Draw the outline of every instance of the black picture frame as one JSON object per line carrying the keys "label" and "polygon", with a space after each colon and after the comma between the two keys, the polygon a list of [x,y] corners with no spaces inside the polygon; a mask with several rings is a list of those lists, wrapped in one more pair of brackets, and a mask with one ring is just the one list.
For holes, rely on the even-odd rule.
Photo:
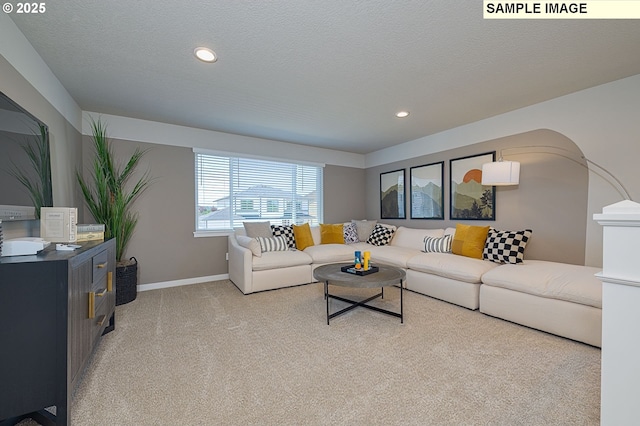
{"label": "black picture frame", "polygon": [[444,161],[411,167],[410,172],[410,219],[444,220]]}
{"label": "black picture frame", "polygon": [[406,219],[405,204],[405,169],[401,169],[388,172],[380,173],[380,215],[381,219]]}
{"label": "black picture frame", "polygon": [[481,185],[482,169],[482,164],[495,161],[496,151],[488,152],[454,159],[450,159],[450,220],[495,220],[496,207],[495,202],[495,186]]}

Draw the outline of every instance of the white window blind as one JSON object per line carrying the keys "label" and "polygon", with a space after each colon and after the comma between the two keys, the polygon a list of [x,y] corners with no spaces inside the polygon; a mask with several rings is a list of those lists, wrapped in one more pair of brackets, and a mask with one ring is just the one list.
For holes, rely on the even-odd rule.
{"label": "white window blind", "polygon": [[224,231],[240,226],[246,221],[269,221],[275,225],[301,224],[307,222],[314,226],[322,222],[322,194],[323,166],[290,163],[248,158],[222,156],[195,152],[196,198],[196,231]]}

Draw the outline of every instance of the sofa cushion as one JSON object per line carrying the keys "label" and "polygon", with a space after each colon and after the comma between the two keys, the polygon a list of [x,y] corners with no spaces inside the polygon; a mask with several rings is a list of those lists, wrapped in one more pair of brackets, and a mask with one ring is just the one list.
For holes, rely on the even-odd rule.
{"label": "sofa cushion", "polygon": [[310,227],[308,223],[305,223],[301,225],[292,225],[295,239],[296,247],[299,250],[304,250],[306,247],[314,245],[314,241],[312,236]]}
{"label": "sofa cushion", "polygon": [[424,238],[423,247],[422,251],[425,252],[451,253],[451,245],[453,237],[452,235],[446,235],[440,238],[428,237],[428,236]]}
{"label": "sofa cushion", "polygon": [[509,264],[500,266],[485,274],[482,278],[483,284],[517,291],[543,297],[562,300],[600,308],[602,307],[602,283],[594,274],[601,272],[599,268],[545,261],[526,260],[522,263],[515,265]]}
{"label": "sofa cushion", "polygon": [[369,245],[369,248],[365,251],[371,251],[370,260],[373,265],[376,265],[381,263],[399,267],[407,269],[407,261],[417,254],[419,250],[396,246],[373,246]]}
{"label": "sofa cushion", "polygon": [[259,242],[261,251],[262,253],[266,252],[277,251],[285,251],[289,249],[286,239],[282,236],[276,237],[268,237],[270,238],[262,237],[258,237],[255,239]]}
{"label": "sofa cushion", "polygon": [[261,256],[262,252],[260,244],[256,238],[251,238],[245,235],[236,235],[236,239],[239,245],[250,250],[254,256]]}
{"label": "sofa cushion", "polygon": [[351,244],[359,242],[359,240],[355,223],[344,223],[343,228],[344,240],[345,244]]}
{"label": "sofa cushion", "polygon": [[351,246],[343,244],[321,244],[308,247],[303,251],[312,258],[314,264],[330,263],[337,262],[353,262],[354,258],[354,251]]}
{"label": "sofa cushion", "polygon": [[286,238],[287,244],[289,248],[296,248],[295,242],[295,238],[292,225],[271,225],[272,233],[275,236],[282,236]]}
{"label": "sofa cushion", "polygon": [[374,228],[366,242],[369,244],[376,246],[384,246],[388,245],[392,238],[395,232],[396,228],[395,226],[391,225],[376,224]]}
{"label": "sofa cushion", "polygon": [[268,270],[303,265],[311,264],[312,258],[302,251],[294,250],[288,250],[286,251],[277,251],[262,253],[262,257],[252,257],[252,270],[255,271]]}
{"label": "sofa cushion", "polygon": [[374,228],[378,220],[351,220],[356,225],[358,237],[360,242],[366,242]]}
{"label": "sofa cushion", "polygon": [[344,235],[343,224],[320,224],[321,244],[344,244]]}
{"label": "sofa cushion", "polygon": [[269,237],[273,236],[269,220],[265,222],[242,222],[245,230],[246,236],[253,238],[260,237]]}
{"label": "sofa cushion", "polygon": [[449,253],[419,253],[407,261],[407,267],[413,270],[432,274],[469,283],[480,283],[484,274],[499,266],[495,263]]}
{"label": "sofa cushion", "polygon": [[527,229],[522,231],[499,231],[494,229],[490,229],[486,240],[483,252],[483,259],[499,263],[509,263],[511,264],[522,263],[524,259],[524,251],[527,243],[531,237],[532,231]]}
{"label": "sofa cushion", "polygon": [[452,244],[452,253],[459,255],[478,259],[482,259],[483,251],[490,226],[476,226],[460,224],[457,224]]}
{"label": "sofa cushion", "polygon": [[393,246],[398,246],[420,250],[424,248],[424,239],[427,237],[439,237],[443,236],[444,229],[417,229],[400,226],[397,229],[390,243]]}

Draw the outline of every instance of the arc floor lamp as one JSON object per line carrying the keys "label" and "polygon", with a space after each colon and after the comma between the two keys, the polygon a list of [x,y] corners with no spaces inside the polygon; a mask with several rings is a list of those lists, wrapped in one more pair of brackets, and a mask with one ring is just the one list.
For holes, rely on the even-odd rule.
{"label": "arc floor lamp", "polygon": [[605,168],[583,156],[561,147],[542,145],[535,146],[523,146],[501,149],[498,161],[483,164],[482,169],[482,185],[503,186],[519,185],[520,163],[516,161],[507,161],[503,160],[503,154],[505,151],[518,150],[526,150],[520,153],[543,153],[561,156],[575,162],[599,175],[615,188],[622,197],[627,200],[631,200],[629,193],[621,181]]}

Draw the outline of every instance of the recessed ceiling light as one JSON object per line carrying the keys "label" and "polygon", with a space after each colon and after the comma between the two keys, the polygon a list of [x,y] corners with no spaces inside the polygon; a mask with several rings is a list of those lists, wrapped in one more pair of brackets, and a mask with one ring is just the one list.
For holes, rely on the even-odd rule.
{"label": "recessed ceiling light", "polygon": [[203,47],[199,47],[194,50],[194,52],[195,56],[200,60],[204,62],[212,63],[216,61],[217,60],[217,56],[214,51],[208,48]]}
{"label": "recessed ceiling light", "polygon": [[401,111],[396,113],[396,117],[400,118],[404,118],[408,116],[409,116],[410,113],[407,111]]}

